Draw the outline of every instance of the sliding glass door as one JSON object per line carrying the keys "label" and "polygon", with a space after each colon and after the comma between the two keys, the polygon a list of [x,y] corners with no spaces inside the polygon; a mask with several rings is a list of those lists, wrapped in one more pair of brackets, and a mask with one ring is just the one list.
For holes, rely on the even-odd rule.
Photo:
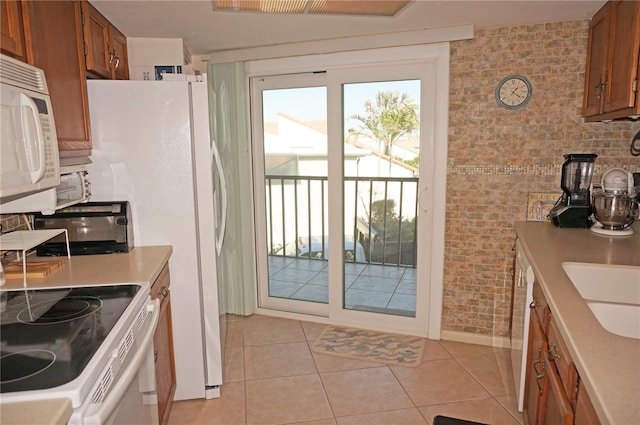
{"label": "sliding glass door", "polygon": [[435,81],[433,63],[410,63],[388,66],[335,68],[299,74],[255,76],[250,79],[259,308],[321,316],[343,323],[373,327],[385,327],[416,333],[426,333],[430,292],[429,262],[431,243],[427,233],[433,228],[431,198],[427,189],[433,182],[433,154],[434,137]]}
{"label": "sliding glass door", "polygon": [[260,305],[280,310],[322,315],[327,315],[329,250],[328,223],[329,194],[328,189],[327,89],[324,74],[308,74],[253,79],[252,84],[255,137],[260,148],[254,152],[257,216],[257,221],[261,223],[258,241],[259,261],[266,269],[266,273],[260,280]]}

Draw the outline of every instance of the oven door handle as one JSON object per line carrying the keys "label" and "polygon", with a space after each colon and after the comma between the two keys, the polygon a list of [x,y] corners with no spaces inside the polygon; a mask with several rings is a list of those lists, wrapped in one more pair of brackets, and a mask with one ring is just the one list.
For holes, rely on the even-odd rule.
{"label": "oven door handle", "polygon": [[146,307],[152,310],[152,318],[151,324],[142,338],[139,348],[135,353],[131,361],[123,373],[115,383],[104,400],[100,404],[95,412],[85,417],[83,423],[87,425],[100,425],[105,424],[110,417],[116,410],[120,402],[131,383],[140,370],[143,363],[147,356],[153,340],[160,314],[160,299],[155,299]]}

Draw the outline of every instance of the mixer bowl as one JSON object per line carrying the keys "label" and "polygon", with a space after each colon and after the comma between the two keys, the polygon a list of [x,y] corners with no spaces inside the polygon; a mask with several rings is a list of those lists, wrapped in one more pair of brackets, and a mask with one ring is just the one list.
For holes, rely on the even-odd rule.
{"label": "mixer bowl", "polygon": [[638,217],[638,204],[636,197],[632,197],[627,194],[612,193],[603,191],[600,191],[592,194],[592,202],[595,218],[602,224],[603,228],[610,230],[620,230],[624,229],[633,223]]}

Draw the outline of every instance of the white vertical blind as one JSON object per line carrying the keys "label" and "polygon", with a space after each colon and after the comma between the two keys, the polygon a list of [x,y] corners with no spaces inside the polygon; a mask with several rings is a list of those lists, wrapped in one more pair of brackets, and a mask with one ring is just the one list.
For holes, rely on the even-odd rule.
{"label": "white vertical blind", "polygon": [[[252,200],[250,180],[249,140],[247,131],[244,74],[244,64],[239,62],[208,65],[208,73],[211,132],[217,146],[226,179],[227,202],[225,238],[218,259],[218,279],[220,306],[220,313],[248,315],[253,313],[255,304],[254,297],[255,273],[253,247]],[[220,179],[215,175],[216,193],[220,192]]]}

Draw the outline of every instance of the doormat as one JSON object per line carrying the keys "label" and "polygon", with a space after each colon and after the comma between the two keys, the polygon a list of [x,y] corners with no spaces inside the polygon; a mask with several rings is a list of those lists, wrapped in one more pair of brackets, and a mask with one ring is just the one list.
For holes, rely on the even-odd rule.
{"label": "doormat", "polygon": [[434,418],[433,425],[488,425],[480,423],[455,418],[442,416],[439,415]]}
{"label": "doormat", "polygon": [[321,335],[312,343],[311,350],[316,353],[340,356],[357,360],[374,362],[397,366],[414,367],[421,365],[424,348],[424,338],[394,334],[337,326],[327,326]]}

